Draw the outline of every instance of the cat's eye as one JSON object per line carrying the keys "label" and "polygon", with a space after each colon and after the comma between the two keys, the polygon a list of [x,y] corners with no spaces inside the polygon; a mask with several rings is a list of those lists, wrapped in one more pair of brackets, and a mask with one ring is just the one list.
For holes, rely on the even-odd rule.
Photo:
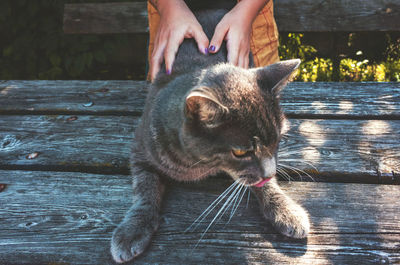
{"label": "cat's eye", "polygon": [[232,149],[232,153],[235,154],[233,155],[240,158],[241,157],[247,156],[250,152],[249,150],[239,149],[234,149],[236,148]]}

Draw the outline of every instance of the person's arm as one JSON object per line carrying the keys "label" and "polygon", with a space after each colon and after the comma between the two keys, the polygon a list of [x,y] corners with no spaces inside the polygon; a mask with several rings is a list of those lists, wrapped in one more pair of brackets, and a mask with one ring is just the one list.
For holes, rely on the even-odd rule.
{"label": "person's arm", "polygon": [[211,53],[217,53],[221,46],[224,39],[227,43],[228,56],[227,61],[239,67],[248,68],[249,63],[250,41],[252,27],[251,27],[254,20],[260,11],[270,0],[242,0],[229,12],[226,14],[218,24],[215,30],[213,37],[210,42],[209,51]]}
{"label": "person's arm", "polygon": [[208,53],[207,47],[210,43],[201,26],[193,14],[183,0],[150,0],[151,4],[156,8],[160,15],[160,23],[155,38],[154,47],[151,58],[151,67],[150,72],[151,80],[153,80],[160,69],[163,59],[165,62],[167,75],[171,73],[172,67],[178,48],[185,38],[194,38],[198,45],[199,51],[205,54]]}

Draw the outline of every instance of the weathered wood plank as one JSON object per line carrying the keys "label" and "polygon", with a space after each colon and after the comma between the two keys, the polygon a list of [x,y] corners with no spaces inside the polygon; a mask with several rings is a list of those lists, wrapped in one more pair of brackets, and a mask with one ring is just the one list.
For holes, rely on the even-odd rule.
{"label": "weathered wood plank", "polygon": [[[5,81],[0,84],[0,114],[15,113],[25,114],[30,113],[59,113],[70,114],[74,113],[101,114],[138,114],[142,111],[147,90],[147,83],[143,81],[49,81]],[[286,87],[282,94],[282,105],[287,115],[322,115],[326,117],[348,117],[375,117],[380,118],[385,116],[394,119],[400,119],[400,83],[382,83],[368,82],[364,83],[338,82],[325,82],[311,83],[293,82]]]}
{"label": "weathered wood plank", "polygon": [[[276,233],[261,217],[255,200],[252,195],[247,208],[245,200],[241,204],[237,213],[230,223],[225,225],[228,218],[223,218],[206,235],[197,248],[193,250],[211,217],[206,220],[198,229],[190,233],[183,232],[196,218],[232,181],[226,178],[214,178],[194,184],[169,183],[163,210],[161,225],[148,251],[134,264],[249,264],[280,264],[284,263],[305,264],[394,264],[400,261],[400,247],[398,239],[400,234],[400,220],[398,214],[400,203],[396,196],[400,191],[400,186],[329,183],[282,183],[283,188],[294,200],[299,202],[309,211],[312,224],[311,233],[307,240],[290,240]],[[112,231],[122,218],[130,203],[131,190],[129,177],[121,175],[105,175],[50,172],[0,171],[0,183],[8,184],[6,189],[0,193],[0,239],[0,264],[36,264],[59,263],[112,264],[108,248]]]}
{"label": "weathered wood plank", "polygon": [[285,111],[289,115],[318,115],[342,117],[360,116],[375,117],[389,116],[394,119],[400,119],[400,82],[387,83],[367,82],[323,82],[309,83],[293,82],[288,85],[282,93],[282,105]]}
{"label": "weathered wood plank", "polygon": [[[60,170],[81,170],[91,172],[102,170],[110,172],[127,172],[130,149],[130,145],[138,118],[127,116],[112,116],[76,115],[72,116],[58,115],[22,115],[2,116],[0,120],[0,167],[7,168],[35,167],[40,169],[49,168]],[[282,140],[279,154],[281,163],[303,169],[320,180],[381,182],[380,175],[385,183],[399,182],[398,175],[400,171],[400,121],[365,120],[301,120],[291,119],[291,128],[287,137]],[[320,172],[315,171],[308,163],[312,163]],[[296,178],[297,174],[292,172],[292,176]]]}
{"label": "weathered wood plank", "polygon": [[97,34],[112,33],[143,33],[148,32],[147,5],[146,2],[133,2],[129,3],[112,3],[90,4],[66,4],[64,7],[64,33],[93,33]]}
{"label": "weathered wood plank", "polygon": [[69,113],[97,113],[110,114],[114,113],[123,114],[133,114],[142,112],[147,91],[147,85],[145,81],[62,81],[52,81],[48,80],[32,81],[19,81],[6,81],[0,84],[0,113],[6,114],[11,112],[24,114],[29,113],[52,113],[56,112]]}
{"label": "weathered wood plank", "polygon": [[397,0],[346,0],[324,1],[303,0],[299,1],[289,0],[275,0],[274,3],[275,16],[278,27],[280,31],[295,32],[343,32],[366,31],[400,31],[398,25],[400,21],[400,2]]}
{"label": "weathered wood plank", "polygon": [[[274,3],[275,16],[279,30],[287,32],[338,32],[343,31],[347,32],[360,31],[399,31],[400,13],[400,3],[396,0],[386,0],[382,1],[378,0],[356,0],[323,1],[318,2],[311,0],[304,0],[300,1],[290,0],[276,0]],[[143,33],[148,31],[146,2],[130,3],[74,4],[66,4],[64,11],[64,33],[95,33],[99,34],[108,33]]]}
{"label": "weathered wood plank", "polygon": [[30,116],[2,116],[0,120],[0,164],[4,166],[11,165],[48,167],[73,168],[99,168],[113,170],[127,170],[129,153],[134,129],[137,124],[138,118],[127,116],[66,116],[62,115]]}

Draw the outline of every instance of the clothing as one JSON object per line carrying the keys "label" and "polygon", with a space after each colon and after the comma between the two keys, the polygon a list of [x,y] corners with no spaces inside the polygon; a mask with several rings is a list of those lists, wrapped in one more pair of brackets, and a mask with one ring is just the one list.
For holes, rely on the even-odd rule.
{"label": "clothing", "polygon": [[[279,61],[278,48],[278,32],[273,13],[273,0],[270,0],[259,13],[252,25],[252,31],[251,35],[250,48],[253,55],[254,63],[256,67],[265,66]],[[152,4],[148,2],[149,37],[148,56],[150,59],[153,50],[155,37],[160,19],[158,12]]]}

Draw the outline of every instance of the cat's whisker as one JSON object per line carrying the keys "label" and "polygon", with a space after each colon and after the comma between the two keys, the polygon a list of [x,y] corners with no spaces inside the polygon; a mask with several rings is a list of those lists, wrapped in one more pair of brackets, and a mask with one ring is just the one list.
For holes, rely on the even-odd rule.
{"label": "cat's whisker", "polygon": [[285,149],[281,150],[281,148],[278,152],[279,156],[280,159],[282,155],[289,155],[298,154],[298,151],[288,150],[283,150]]}
{"label": "cat's whisker", "polygon": [[249,188],[247,187],[246,186],[241,196],[239,201],[231,214],[227,223],[225,224],[228,224],[234,215],[238,208],[243,198],[244,194],[245,194],[247,189]]}
{"label": "cat's whisker", "polygon": [[304,171],[294,167],[290,166],[280,165],[287,168],[295,172],[300,177],[301,181],[303,180],[302,177],[303,176],[299,173],[303,173],[307,175],[308,174]]}
{"label": "cat's whisker", "polygon": [[295,167],[279,163],[281,164],[278,164],[282,167],[284,167],[293,171],[300,175],[300,173],[298,172],[300,172],[306,175],[312,179],[314,182],[315,180],[310,176],[312,175],[310,175],[306,172],[305,171]]}
{"label": "cat's whisker", "polygon": [[[202,214],[204,216],[200,216],[193,222],[192,227],[194,224],[192,231],[196,230],[196,229],[205,219],[218,205],[220,202],[224,200],[226,196],[230,195],[229,196],[228,199],[232,197],[230,196],[235,193],[238,187],[239,187],[237,183],[236,184],[236,185],[233,190],[232,189],[227,193],[222,197],[220,199],[213,207],[206,212],[205,210]],[[231,191],[233,192],[229,195],[229,192],[231,192]],[[186,229],[189,230],[189,229],[190,228]],[[197,220],[198,219],[200,220]]]}
{"label": "cat's whisker", "polygon": [[197,223],[198,223],[194,229],[198,226],[198,225],[220,202],[221,201],[228,195],[231,190],[235,188],[235,186],[239,184],[239,182],[237,181],[235,181],[220,195],[210,204],[196,220],[185,230],[185,232],[190,231],[193,226]]}
{"label": "cat's whisker", "polygon": [[277,169],[277,170],[282,176],[286,178],[286,180],[290,182],[291,180],[292,182],[292,179],[289,174],[285,169],[281,168]]}
{"label": "cat's whisker", "polygon": [[243,188],[245,188],[244,190],[246,190],[246,188],[244,185],[241,185],[241,189],[240,189],[235,197],[235,200],[233,204],[232,205],[231,211],[229,219],[231,219],[232,216],[237,202],[239,197],[240,197],[240,194]]}
{"label": "cat's whisker", "polygon": [[[200,238],[194,247],[194,249],[195,249],[203,238],[204,236],[208,231],[212,225],[221,213],[234,197],[239,187],[238,185],[233,192],[232,192],[228,198],[224,203],[217,213],[213,219],[202,234]],[[239,183],[238,181],[237,183]]]}
{"label": "cat's whisker", "polygon": [[302,160],[299,161],[298,159],[282,158],[284,159],[280,159],[281,161],[286,162],[297,162],[306,164],[313,168],[316,172],[320,172],[319,171],[312,163]]}
{"label": "cat's whisker", "polygon": [[[235,205],[235,204],[240,192],[244,186],[240,184],[240,180],[239,178],[238,183],[239,183],[238,188],[237,188],[231,193],[234,193],[234,196],[227,206],[225,208],[222,214],[220,214],[220,216],[217,221],[217,222],[224,216],[226,212],[232,205],[232,204]],[[232,208],[233,210],[233,207]]]}
{"label": "cat's whisker", "polygon": [[250,192],[251,194],[250,189],[248,189],[248,195],[246,205],[246,210],[248,208],[250,197]]}
{"label": "cat's whisker", "polygon": [[312,163],[305,161],[301,161],[299,162],[304,163],[310,166],[317,172],[319,172],[319,171]]}
{"label": "cat's whisker", "polygon": [[192,230],[195,230],[211,212],[217,207],[219,203],[225,199],[231,192],[232,190],[233,192],[238,188],[239,184],[238,181],[236,181],[230,185],[221,195],[208,206],[206,210],[204,210],[202,214],[194,221],[190,227],[188,227],[187,230],[190,230],[190,228],[191,227],[194,225],[195,225],[193,229]]}
{"label": "cat's whisker", "polygon": [[[300,172],[292,168],[289,169],[293,171],[300,177],[301,182],[303,180],[302,177],[303,176],[299,173]],[[281,164],[277,165],[281,167],[279,168],[284,171],[289,175],[289,173],[285,171],[283,166],[281,166],[279,165]]]}
{"label": "cat's whisker", "polygon": [[315,182],[315,179],[308,173],[303,170],[302,170],[298,168],[286,165],[280,163],[279,165],[283,167],[287,167],[285,168],[292,170],[296,172],[300,175],[298,172],[304,173],[307,176],[313,181]]}
{"label": "cat's whisker", "polygon": [[284,178],[290,182],[291,180],[291,178],[289,174],[282,168],[277,168],[277,170],[276,168],[277,172],[281,174]]}
{"label": "cat's whisker", "polygon": [[196,165],[202,162],[203,160],[204,162],[204,159],[200,159],[200,160],[191,165],[190,164],[190,168],[191,168]]}

